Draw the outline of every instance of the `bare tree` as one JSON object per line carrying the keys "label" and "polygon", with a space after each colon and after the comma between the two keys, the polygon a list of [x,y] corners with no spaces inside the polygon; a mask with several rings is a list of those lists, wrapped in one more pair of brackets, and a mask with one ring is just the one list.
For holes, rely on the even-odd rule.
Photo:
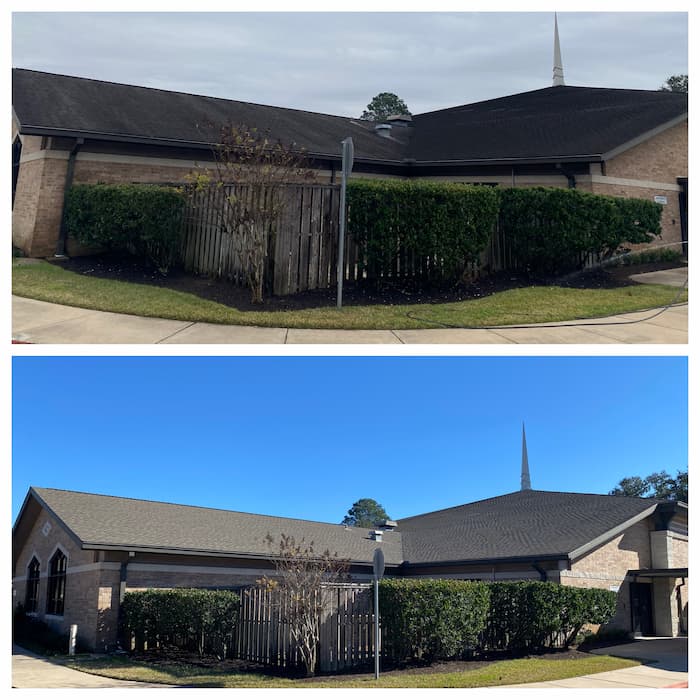
{"label": "bare tree", "polygon": [[228,124],[222,128],[218,144],[213,148],[214,158],[213,170],[200,171],[191,178],[190,192],[197,193],[208,188],[214,188],[222,193],[217,199],[216,213],[221,230],[231,242],[251,291],[253,303],[262,303],[265,291],[266,269],[270,253],[274,251],[274,243],[280,219],[290,200],[288,189],[284,185],[313,179],[313,174],[308,167],[305,152],[294,144],[285,145],[270,138],[269,134],[243,124]]}
{"label": "bare tree", "polygon": [[297,542],[293,536],[282,534],[276,551],[274,539],[268,532],[266,540],[273,553],[272,560],[276,569],[276,577],[264,577],[257,582],[275,594],[273,600],[280,609],[285,621],[289,626],[293,640],[299,650],[306,675],[313,676],[316,668],[321,616],[331,601],[333,590],[329,584],[340,583],[348,580],[349,561],[339,559],[337,554],[332,554],[327,550],[320,554],[314,551],[313,542],[306,543],[304,539]]}

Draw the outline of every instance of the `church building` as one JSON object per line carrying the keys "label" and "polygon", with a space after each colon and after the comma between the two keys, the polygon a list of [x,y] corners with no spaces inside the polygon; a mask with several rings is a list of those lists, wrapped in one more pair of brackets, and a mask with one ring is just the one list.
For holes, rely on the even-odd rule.
{"label": "church building", "polygon": [[242,124],[269,132],[270,138],[302,148],[309,157],[318,182],[336,182],[341,164],[341,141],[352,136],[355,150],[354,177],[370,177],[439,180],[516,187],[539,186],[575,188],[591,193],[646,199],[663,204],[662,239],[654,244],[685,249],[687,238],[688,119],[687,93],[571,86],[565,84],[556,26],[552,86],[470,104],[455,85],[455,107],[410,116],[394,116],[379,124],[358,119],[15,68],[12,81],[13,205],[13,245],[32,257],[85,253],[75,241],[62,237],[61,226],[65,193],[73,183],[182,183],[194,169],[213,164],[213,148],[225,123]]}
{"label": "church building", "polygon": [[264,575],[274,575],[274,553],[268,545],[268,534],[276,543],[284,533],[349,561],[353,581],[364,582],[371,580],[374,551],[381,546],[385,560],[385,576],[487,580],[542,580],[569,586],[601,588],[618,592],[617,614],[608,626],[639,636],[674,636],[687,634],[688,568],[687,504],[659,499],[532,490],[524,432],[520,491],[376,525],[373,529],[56,489],[30,487],[13,529],[13,603],[64,632],[77,623],[81,642],[94,650],[112,649],[117,645],[119,608],[125,592],[153,588],[193,587],[234,589],[253,584]]}

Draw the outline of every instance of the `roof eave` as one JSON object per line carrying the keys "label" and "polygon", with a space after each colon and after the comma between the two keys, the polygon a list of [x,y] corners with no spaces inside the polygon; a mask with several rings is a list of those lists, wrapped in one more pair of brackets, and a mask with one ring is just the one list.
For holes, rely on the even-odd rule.
{"label": "roof eave", "polygon": [[[192,556],[253,559],[272,562],[276,559],[273,553],[268,554],[256,552],[199,549],[150,546],[141,546],[130,544],[111,544],[100,542],[82,542],[82,549],[87,550],[121,551],[126,552],[137,552],[147,554],[187,555]],[[363,566],[372,566],[372,561],[349,559],[350,565]],[[400,567],[400,564],[387,562],[386,566],[392,568]]]}
{"label": "roof eave", "polygon": [[550,156],[536,157],[465,159],[426,161],[416,160],[404,161],[405,164],[426,167],[436,167],[448,165],[453,166],[496,165],[517,165],[557,163],[592,162],[600,162],[604,157],[600,154],[587,154],[567,155],[563,154]]}
{"label": "roof eave", "polygon": [[472,559],[467,559],[430,561],[418,562],[406,561],[400,566],[407,569],[444,566],[453,566],[507,564],[526,564],[534,562],[553,561],[566,560],[569,554],[563,553],[542,553],[544,554],[523,555],[504,557],[496,557]]}
{"label": "roof eave", "polygon": [[655,511],[659,504],[655,502],[653,505],[638,514],[603,533],[597,537],[571,551],[567,556],[572,560],[577,559],[608,541],[633,525],[652,515]]}
{"label": "roof eave", "polygon": [[[217,145],[211,142],[171,139],[104,132],[68,129],[35,125],[25,125],[19,124],[19,133],[28,135],[49,136],[55,136],[69,138],[86,138],[103,141],[113,141],[123,143],[133,143],[141,145],[152,145],[169,147],[186,148],[211,151]],[[387,165],[405,165],[404,160],[380,159],[357,157],[353,161],[360,163]],[[342,158],[340,153],[329,154],[322,152],[304,151],[304,155],[313,159],[332,159],[340,162]]]}

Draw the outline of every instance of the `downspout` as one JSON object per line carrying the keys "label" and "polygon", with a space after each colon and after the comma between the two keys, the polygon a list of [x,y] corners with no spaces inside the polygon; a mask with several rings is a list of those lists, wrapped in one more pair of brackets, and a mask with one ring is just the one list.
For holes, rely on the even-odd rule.
{"label": "downspout", "polygon": [[547,573],[537,562],[533,562],[532,567],[538,572],[540,576],[540,580],[545,583],[548,579]]}
{"label": "downspout", "polygon": [[571,190],[576,188],[576,178],[574,173],[567,169],[561,164],[557,163],[556,168],[567,178],[568,182],[568,186]]}
{"label": "downspout", "polygon": [[69,154],[68,163],[64,187],[64,196],[59,235],[56,250],[55,257],[65,257],[66,253],[66,246],[67,232],[65,222],[65,213],[68,195],[71,186],[73,181],[75,166],[75,162],[77,154],[84,142],[84,138],[78,136],[72,149]]}

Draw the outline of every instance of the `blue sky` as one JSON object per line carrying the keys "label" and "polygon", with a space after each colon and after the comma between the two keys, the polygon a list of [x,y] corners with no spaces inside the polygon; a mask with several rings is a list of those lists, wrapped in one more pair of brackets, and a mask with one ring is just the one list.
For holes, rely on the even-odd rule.
{"label": "blue sky", "polygon": [[672,473],[687,467],[687,359],[683,357],[147,357],[14,357],[13,362],[13,522],[30,485],[76,490],[334,522],[339,522],[353,502],[362,497],[376,498],[394,519],[510,492],[519,488],[522,419],[526,424],[533,489],[605,493],[626,475],[644,475],[664,469]]}

